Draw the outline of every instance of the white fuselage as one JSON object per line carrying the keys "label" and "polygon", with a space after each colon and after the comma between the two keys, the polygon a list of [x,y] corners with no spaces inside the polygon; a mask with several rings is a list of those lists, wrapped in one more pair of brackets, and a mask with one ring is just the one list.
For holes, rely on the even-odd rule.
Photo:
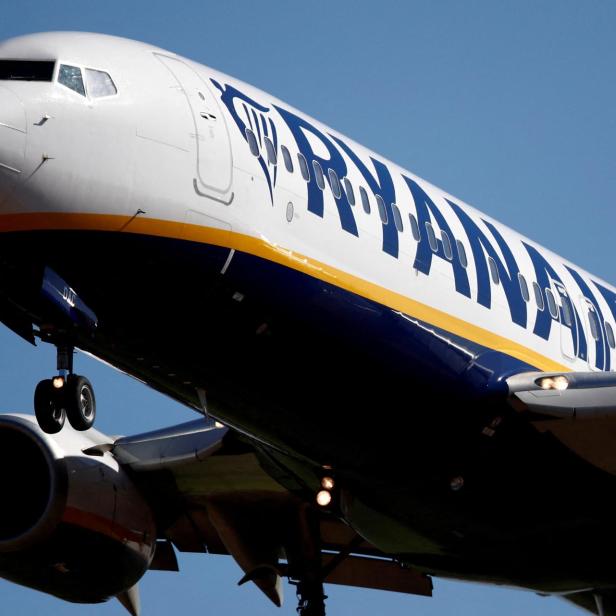
{"label": "white fuselage", "polygon": [[[0,46],[0,58],[52,58],[59,63],[108,71],[117,86],[117,94],[99,98],[87,97],[58,83],[6,81],[0,85],[2,96],[18,96],[25,109],[26,124],[3,129],[23,132],[25,158],[12,154],[6,164],[21,173],[0,167],[0,182],[7,182],[0,200],[0,230],[5,231],[33,228],[117,230],[194,240],[247,251],[309,274],[487,348],[498,350],[540,369],[610,369],[616,358],[609,329],[614,329],[615,289],[419,178],[263,92],[206,67],[149,46],[104,36],[77,34],[49,34],[12,40]],[[265,145],[265,129],[275,143],[277,165],[269,161]],[[314,161],[320,162],[324,175],[324,190],[316,184]],[[309,183],[302,176],[297,154],[305,156],[310,176]],[[554,295],[556,310],[550,317],[546,288]],[[251,153],[246,127],[254,134],[258,151]],[[350,182],[356,204],[350,206],[345,184]],[[419,241],[413,236],[410,215],[418,222]],[[518,270],[526,282],[528,301],[520,288]],[[281,147],[288,150],[293,170],[285,164]],[[366,190],[370,211],[363,207],[360,190]],[[570,309],[563,309],[563,294],[570,298]],[[435,238],[430,239],[425,223],[431,223]],[[590,324],[589,310],[597,314],[596,323]],[[539,307],[532,285],[539,285]],[[392,203],[398,207],[400,218],[395,220]]]}

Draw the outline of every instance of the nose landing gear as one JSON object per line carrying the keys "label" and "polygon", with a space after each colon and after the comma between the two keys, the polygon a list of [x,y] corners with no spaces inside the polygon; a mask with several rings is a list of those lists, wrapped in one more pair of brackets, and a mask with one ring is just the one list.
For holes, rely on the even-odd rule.
{"label": "nose landing gear", "polygon": [[66,417],[66,411],[64,407],[61,394],[54,386],[51,379],[47,379],[38,383],[35,389],[34,398],[34,405],[35,415],[39,426],[45,433],[54,434],[60,431],[64,425]]}
{"label": "nose landing gear", "polygon": [[85,377],[73,374],[73,346],[57,346],[57,367],[60,374],[56,377],[39,382],[34,392],[34,410],[40,428],[45,432],[51,434],[58,433],[62,428],[67,417],[73,429],[81,431],[87,430],[93,426],[96,414],[96,404],[93,388],[89,380]]}

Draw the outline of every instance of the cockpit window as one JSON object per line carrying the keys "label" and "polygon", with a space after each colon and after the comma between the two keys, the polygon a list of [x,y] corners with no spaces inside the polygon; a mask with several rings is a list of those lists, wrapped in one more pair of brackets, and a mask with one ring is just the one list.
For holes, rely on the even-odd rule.
{"label": "cockpit window", "polygon": [[90,97],[95,98],[110,96],[117,94],[117,89],[111,77],[108,73],[102,71],[91,69],[86,69],[86,78],[88,94]]}
{"label": "cockpit window", "polygon": [[58,77],[58,82],[85,97],[85,90],[82,76],[81,69],[77,67],[61,64]]}
{"label": "cockpit window", "polygon": [[51,82],[53,77],[55,62],[51,61],[34,61],[12,60],[0,60],[0,80],[42,81]]}

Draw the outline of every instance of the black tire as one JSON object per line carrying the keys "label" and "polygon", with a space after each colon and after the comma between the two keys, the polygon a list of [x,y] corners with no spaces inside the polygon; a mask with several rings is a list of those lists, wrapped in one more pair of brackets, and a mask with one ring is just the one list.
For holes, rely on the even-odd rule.
{"label": "black tire", "polygon": [[66,418],[66,413],[60,391],[54,388],[51,379],[40,381],[35,389],[34,398],[34,409],[36,418],[39,426],[45,433],[54,434],[60,432],[64,425]]}
{"label": "black tire", "polygon": [[64,397],[67,417],[71,425],[75,430],[82,431],[87,430],[93,426],[96,414],[96,404],[93,387],[87,378],[79,375],[70,375],[64,389]]}

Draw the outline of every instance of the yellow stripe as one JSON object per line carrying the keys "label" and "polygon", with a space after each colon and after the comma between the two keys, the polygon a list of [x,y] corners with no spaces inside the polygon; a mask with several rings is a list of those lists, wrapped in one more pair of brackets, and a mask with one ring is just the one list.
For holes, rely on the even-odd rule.
{"label": "yellow stripe", "polygon": [[518,343],[385,288],[262,239],[214,228],[149,218],[95,214],[45,213],[25,213],[0,216],[0,232],[44,230],[86,230],[123,232],[187,240],[230,248],[266,259],[301,272],[381,304],[486,347],[509,355],[546,371],[569,371],[569,368]]}

